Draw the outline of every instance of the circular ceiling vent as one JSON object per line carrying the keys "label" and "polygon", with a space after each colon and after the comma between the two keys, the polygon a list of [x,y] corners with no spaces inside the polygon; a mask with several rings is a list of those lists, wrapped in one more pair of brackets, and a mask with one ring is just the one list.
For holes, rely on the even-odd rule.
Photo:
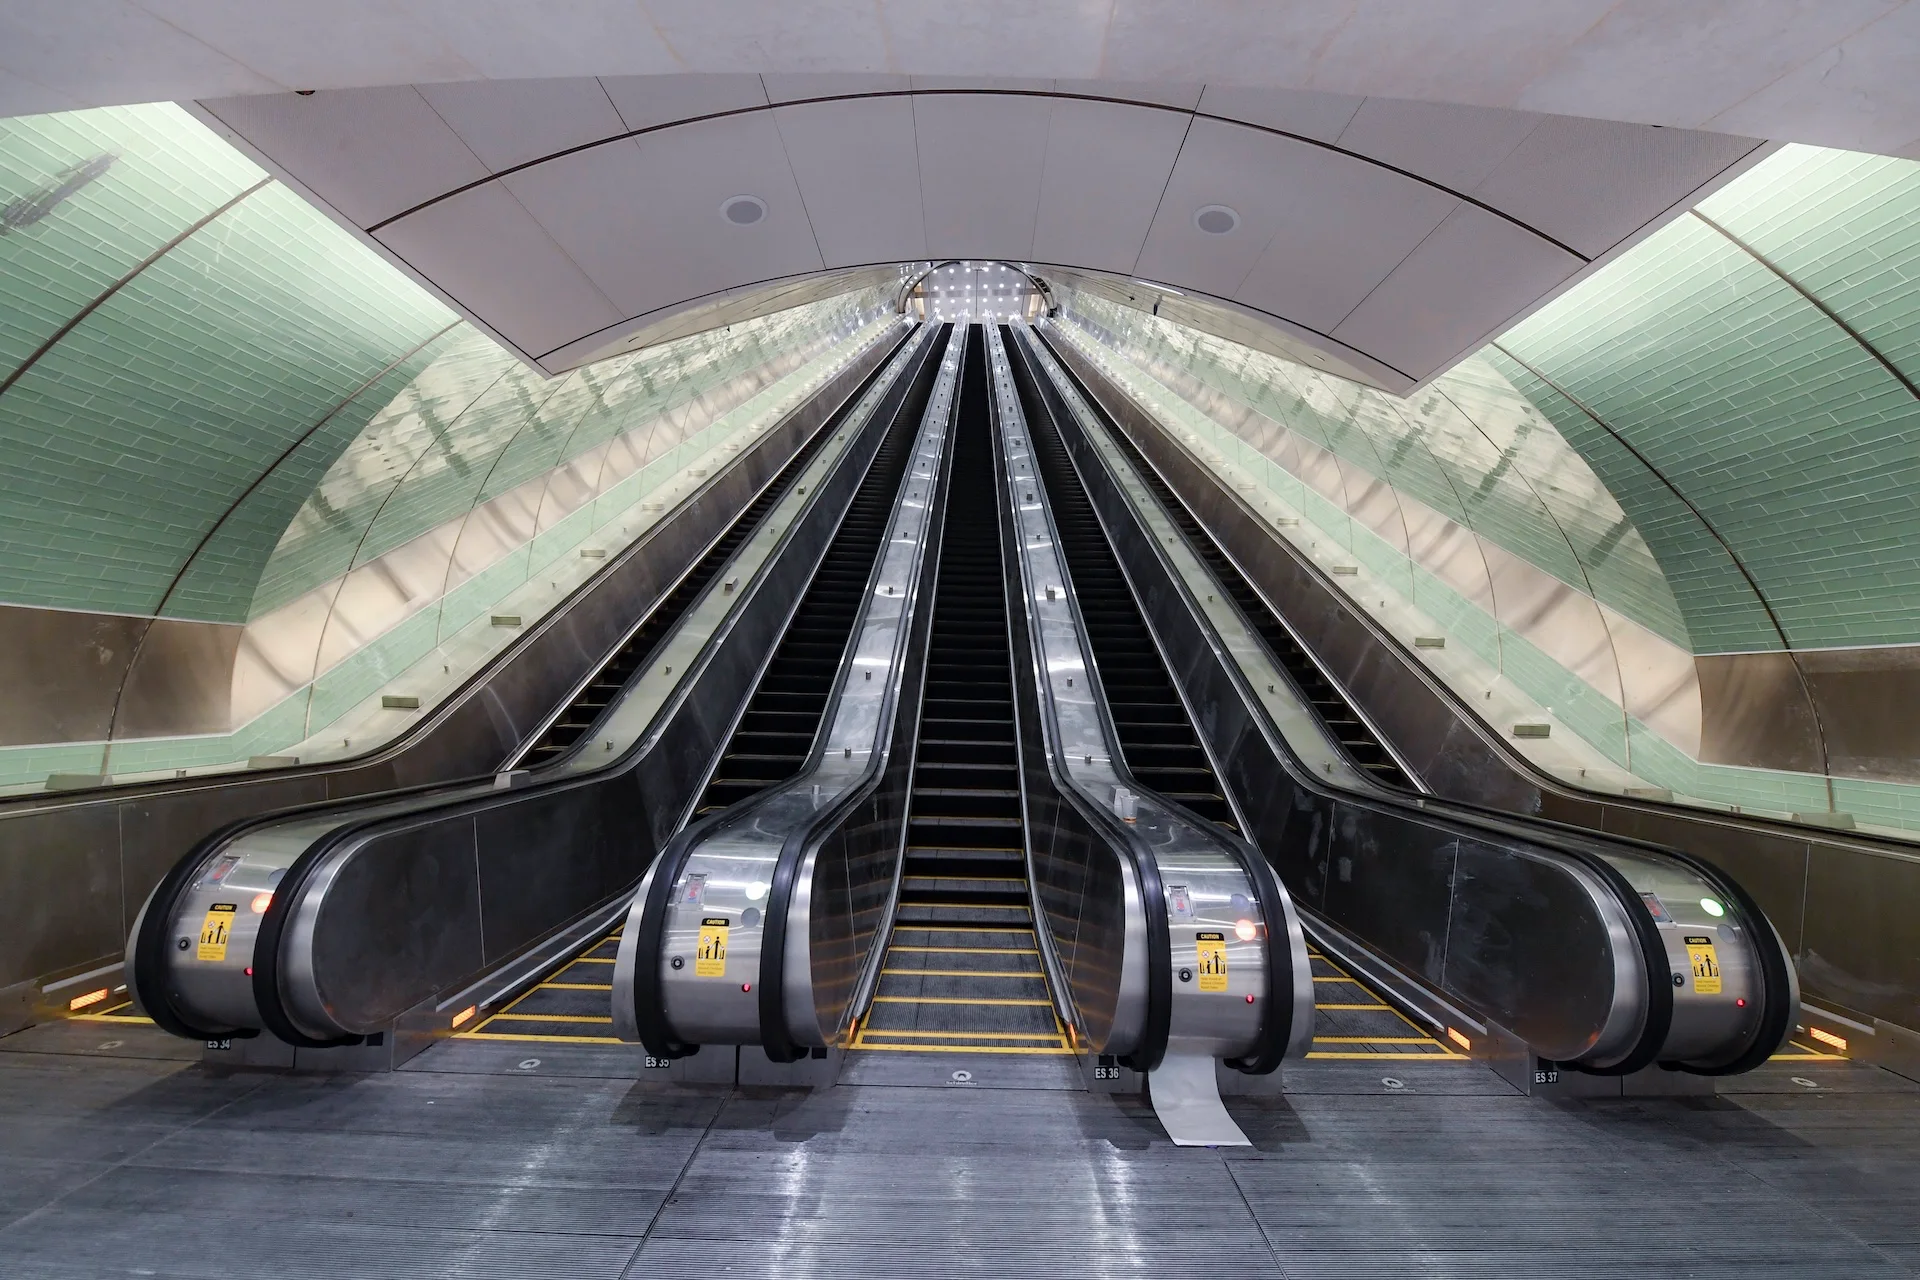
{"label": "circular ceiling vent", "polygon": [[1239,225],[1240,219],[1236,211],[1224,205],[1209,205],[1201,208],[1195,212],[1193,220],[1196,227],[1202,232],[1215,235],[1222,235],[1231,232]]}
{"label": "circular ceiling vent", "polygon": [[736,195],[725,199],[720,207],[720,213],[724,220],[733,225],[742,226],[754,225],[764,219],[767,213],[767,207],[764,201],[752,195]]}

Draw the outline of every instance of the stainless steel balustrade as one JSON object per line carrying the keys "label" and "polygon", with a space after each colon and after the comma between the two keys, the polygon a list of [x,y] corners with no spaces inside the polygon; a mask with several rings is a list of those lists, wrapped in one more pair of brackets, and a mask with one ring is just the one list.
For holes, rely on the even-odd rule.
{"label": "stainless steel balustrade", "polygon": [[[825,422],[845,409],[908,337],[902,329],[887,329],[803,405],[786,414],[541,619],[533,620],[513,644],[398,738],[371,753],[333,762],[0,799],[0,838],[30,882],[13,886],[38,919],[61,921],[59,930],[20,930],[33,944],[0,949],[10,972],[0,972],[0,986],[103,963],[124,937],[123,892],[138,902],[200,841],[229,824],[297,805],[322,804],[491,774],[537,738],[549,715],[700,558]],[[0,903],[0,932],[6,932],[10,912]]]}
{"label": "stainless steel balustrade", "polygon": [[[702,1044],[761,1045],[771,1060],[783,1063],[842,1041],[855,1012],[854,999],[879,961],[898,885],[919,704],[957,396],[967,328],[954,328],[913,447],[819,733],[799,774],[687,827],[644,879],[628,911],[613,978],[614,1030],[624,1040],[644,1042],[656,1058],[680,1057]],[[702,953],[702,930],[725,919],[722,956],[685,961]]]}
{"label": "stainless steel balustrade", "polygon": [[1522,1041],[1539,1058],[1594,1073],[1623,1074],[1657,1063],[1703,1074],[1745,1069],[1765,1060],[1792,1028],[1798,995],[1778,934],[1738,886],[1702,864],[1654,847],[1470,811],[1430,798],[1406,799],[1348,773],[1353,790],[1342,790],[1303,766],[1273,710],[1291,683],[1208,569],[1192,554],[1076,383],[1038,340],[1030,339],[1030,358],[1071,456],[1189,702],[1209,709],[1199,721],[1258,842],[1321,931],[1367,964],[1385,963],[1436,998],[1425,1003],[1472,1037]]}
{"label": "stainless steel balustrade", "polygon": [[925,331],[902,347],[842,419],[834,435],[661,646],[658,663],[632,680],[593,736],[552,768],[373,804],[246,823],[203,842],[177,865],[150,897],[129,939],[127,963],[136,999],[158,1024],[179,1035],[212,1040],[268,1032],[290,1046],[318,1048],[352,1044],[539,945],[542,939],[601,911],[628,892],[681,823],[763,662],[811,578],[838,520],[932,348]]}
{"label": "stainless steel balustrade", "polygon": [[[1284,1056],[1303,1055],[1312,1036],[1312,982],[1303,931],[1286,893],[1247,843],[1139,785],[1120,752],[1035,457],[1003,335],[988,329],[995,447],[1004,488],[1000,513],[1015,650],[1016,704],[1037,714],[1021,716],[1022,767],[1036,923],[1055,990],[1066,995],[1066,1018],[1092,1053],[1122,1056],[1147,1075],[1156,1112],[1177,1143],[1243,1143],[1245,1139],[1218,1103],[1215,1061],[1249,1072],[1270,1073]],[[1211,938],[1225,949],[1224,975],[1216,972]]]}

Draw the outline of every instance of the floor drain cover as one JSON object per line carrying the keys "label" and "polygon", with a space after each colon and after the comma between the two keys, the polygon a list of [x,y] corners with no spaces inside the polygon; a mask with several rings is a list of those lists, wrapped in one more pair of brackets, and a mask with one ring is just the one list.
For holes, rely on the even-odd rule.
{"label": "floor drain cover", "polygon": [[968,1083],[973,1079],[972,1072],[963,1069],[953,1071],[950,1076],[951,1080],[957,1083]]}
{"label": "floor drain cover", "polygon": [[1405,1087],[1404,1082],[1398,1078],[1390,1077],[1383,1077],[1381,1083],[1386,1087],[1390,1089],[1401,1089]]}
{"label": "floor drain cover", "polygon": [[540,1064],[541,1059],[535,1058],[529,1058],[518,1063],[518,1068],[522,1070],[531,1070],[537,1068]]}

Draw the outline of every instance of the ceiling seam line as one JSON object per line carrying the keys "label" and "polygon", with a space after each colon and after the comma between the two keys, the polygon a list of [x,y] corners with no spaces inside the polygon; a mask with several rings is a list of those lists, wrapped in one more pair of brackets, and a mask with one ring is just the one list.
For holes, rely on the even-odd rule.
{"label": "ceiling seam line", "polygon": [[[819,241],[817,229],[811,217],[804,192],[797,175],[778,115],[769,100],[768,113],[781,147],[783,160],[785,161],[810,234],[822,272],[830,269],[825,260],[824,251]],[[767,92],[763,76],[759,77],[764,95]]]}
{"label": "ceiling seam line", "polygon": [[55,331],[0,383],[0,396],[10,389],[60,342],[103,305],[166,255],[196,233],[274,181],[269,175],[240,192],[181,231],[129,270]]}
{"label": "ceiling seam line", "polygon": [[1332,329],[1336,330],[1349,319],[1403,266],[1443,227],[1462,206],[1456,205],[1431,228],[1372,286],[1333,324]]}
{"label": "ceiling seam line", "polygon": [[[1280,314],[1196,289],[1194,293],[1206,299],[1217,301],[1222,305],[1240,308],[1259,317],[1279,321],[1296,328],[1302,332],[1336,345],[1339,349],[1412,381],[1419,381],[1414,376],[1380,358],[1359,350],[1332,335]],[[785,280],[803,281],[814,275],[831,274],[823,272],[768,277],[716,290],[692,299],[681,300],[689,305],[743,290],[751,289]],[[543,360],[562,350],[643,317],[630,316],[570,340],[536,358]],[[897,261],[873,261],[831,269],[832,272],[870,270],[900,265]],[[1029,265],[1041,268],[1083,272],[1091,270],[1060,263],[1034,262]],[[1123,278],[1114,273],[1101,272],[1102,276],[1117,280]],[[948,262],[962,261],[956,258],[942,260]],[[681,302],[667,305],[680,306]],[[656,312],[667,308],[655,308]]]}
{"label": "ceiling seam line", "polygon": [[1489,344],[1566,400],[1624,448],[1677,499],[1682,503],[1721,548],[1746,582],[1782,643],[1782,650],[1792,665],[1813,719],[1823,775],[1826,781],[1830,810],[1834,810],[1834,788],[1826,736],[1819,709],[1797,655],[1772,604],[1745,563],[1713,523],[1675,483],[1620,432],[1581,400],[1540,370],[1495,340]]}
{"label": "ceiling seam line", "polygon": [[1146,225],[1146,229],[1132,262],[1129,274],[1137,277],[1140,262],[1154,226],[1157,222],[1186,144],[1190,136],[1196,113],[1191,110],[1185,113],[1187,117],[1180,142],[1169,166],[1166,178],[1154,209]]}
{"label": "ceiling seam line", "polygon": [[[1593,258],[1500,208],[1399,166],[1302,134],[1234,118],[1157,103],[1099,95],[1032,90],[983,89],[948,89],[940,90],[893,90],[871,93],[827,95],[784,102],[787,107],[875,98],[932,96],[1039,97],[1120,105],[1188,115],[1292,140],[1381,169],[1470,204],[1589,264]],[[570,147],[503,169],[490,177],[500,178],[597,147],[654,132],[773,109],[769,105],[731,109],[658,124]],[[363,228],[369,233],[484,184],[486,178],[457,186]]]}
{"label": "ceiling seam line", "polygon": [[1696,209],[1690,209],[1689,213],[1750,257],[1818,310],[1905,388],[1916,400],[1920,400],[1920,387],[1894,364],[1891,359],[1828,305],[1766,256],[1717,221]]}

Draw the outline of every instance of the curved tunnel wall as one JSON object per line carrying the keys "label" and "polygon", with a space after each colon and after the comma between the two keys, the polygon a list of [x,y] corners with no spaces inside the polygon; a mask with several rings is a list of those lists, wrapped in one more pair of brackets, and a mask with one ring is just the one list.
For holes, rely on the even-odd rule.
{"label": "curved tunnel wall", "polygon": [[1711,803],[1893,828],[1920,827],[1920,731],[1905,712],[1920,687],[1920,397],[1920,163],[1788,146],[1406,399],[1387,396],[1082,293],[1066,297],[1065,319],[1100,356],[1158,387],[1169,423],[1204,435],[1218,458],[1340,542],[1369,575],[1529,694],[1627,775],[1607,781],[1658,787]]}
{"label": "curved tunnel wall", "polygon": [[[159,105],[0,121],[0,689],[0,784],[37,785],[52,773],[93,775],[236,763],[286,749],[336,720],[535,576],[549,580],[514,599],[534,615],[591,569],[577,563],[553,566],[591,536],[604,551],[639,533],[660,490],[826,376],[887,310],[887,291],[872,287],[615,358],[552,380],[528,369],[176,107]],[[457,680],[458,652],[433,671]]]}

